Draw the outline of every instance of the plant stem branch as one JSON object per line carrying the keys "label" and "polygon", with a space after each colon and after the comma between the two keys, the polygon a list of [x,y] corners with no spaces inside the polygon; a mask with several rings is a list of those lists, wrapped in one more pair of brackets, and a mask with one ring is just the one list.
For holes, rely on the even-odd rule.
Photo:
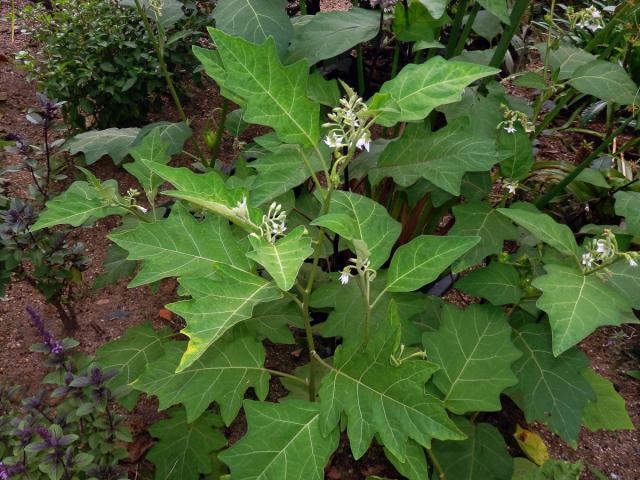
{"label": "plant stem branch", "polygon": [[467,7],[468,3],[468,0],[461,0],[458,4],[456,14],[453,21],[451,28],[451,32],[450,37],[448,41],[446,50],[445,55],[448,59],[452,57],[455,51],[456,47],[458,43],[458,39],[460,35],[460,30]]}
{"label": "plant stem branch", "polygon": [[432,449],[426,449],[429,457],[433,465],[434,469],[437,473],[440,480],[444,480],[445,479],[445,475],[439,462],[437,458],[433,452]]}
{"label": "plant stem branch", "polygon": [[273,375],[291,380],[302,384],[306,386],[309,386],[309,382],[299,377],[283,372],[271,369],[265,368],[261,369]]}
{"label": "plant stem branch", "polygon": [[545,194],[539,197],[534,203],[536,207],[541,208],[545,207],[550,201],[563,192],[567,185],[573,181],[582,171],[590,165],[592,161],[610,145],[614,138],[624,130],[628,125],[632,121],[633,117],[628,117],[621,125],[608,136],[603,141],[599,146],[578,165],[575,169],[556,184]]}
{"label": "plant stem branch", "polygon": [[464,49],[465,44],[473,26],[476,17],[480,9],[480,5],[477,1],[473,7],[468,17],[463,30],[458,40],[457,44],[455,48],[452,56],[454,57],[461,54]]}

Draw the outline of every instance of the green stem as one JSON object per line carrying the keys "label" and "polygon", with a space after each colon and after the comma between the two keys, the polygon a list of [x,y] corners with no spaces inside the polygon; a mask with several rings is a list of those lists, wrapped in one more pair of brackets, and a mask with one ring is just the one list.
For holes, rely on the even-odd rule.
{"label": "green stem", "polygon": [[372,308],[370,304],[370,284],[369,273],[365,272],[364,271],[363,275],[358,275],[359,284],[363,298],[363,302],[365,314],[364,319],[364,343],[365,347],[368,343],[370,334],[370,328]]}
{"label": "green stem", "polygon": [[319,364],[323,366],[327,369],[332,371],[335,370],[332,365],[331,365],[322,359],[318,353],[315,350],[311,352],[311,357],[316,360]]}
{"label": "green stem", "polygon": [[361,43],[357,48],[357,66],[358,88],[358,92],[361,97],[364,97],[365,90],[364,67],[362,49]]}
{"label": "green stem", "polygon": [[633,117],[628,117],[625,122],[604,139],[602,143],[589,155],[570,173],[559,182],[552,187],[547,193],[539,197],[534,203],[535,207],[542,208],[557,196],[563,192],[567,185],[571,183],[582,171],[590,165],[592,161],[596,158],[610,145],[614,138],[624,130],[628,125],[632,121]]}
{"label": "green stem", "polygon": [[307,15],[307,9],[306,0],[299,0],[300,14],[304,16],[305,15]]}
{"label": "green stem", "polygon": [[[189,122],[181,103],[164,59],[163,44],[163,37],[161,32],[156,36],[145,12],[141,5],[139,0],[134,0],[137,11],[142,20],[157,57],[161,71],[166,83],[175,106],[182,121],[188,124]],[[197,142],[194,137],[193,144],[197,155],[202,163],[205,163],[203,154]]]}
{"label": "green stem", "polygon": [[552,0],[549,15],[550,21],[546,41],[546,46],[543,61],[543,81],[545,85],[545,90],[537,97],[532,118],[533,122],[536,122],[541,109],[544,102],[548,97],[553,88],[548,86],[548,76],[549,72],[548,65],[548,61],[551,48],[552,32],[553,28],[555,25],[553,21],[553,13],[555,9],[555,0]]}
{"label": "green stem", "polygon": [[467,7],[468,3],[468,0],[460,0],[452,25],[451,30],[451,34],[447,46],[445,54],[447,58],[451,58],[455,51],[460,33],[460,30]]}
{"label": "green stem", "polygon": [[[312,353],[315,352],[315,345],[313,337],[313,332],[311,324],[311,317],[309,308],[310,304],[310,298],[319,264],[324,236],[324,228],[320,227],[316,235],[311,272],[310,272],[306,287],[303,292],[302,312],[308,349],[310,353],[309,376],[309,400],[313,402],[316,400],[316,379],[314,359]],[[329,187],[323,203],[322,215],[327,215],[333,190],[332,182],[329,182]]]}
{"label": "green stem", "polygon": [[[545,129],[562,110],[565,106],[570,100],[573,96],[573,92],[571,92],[566,94],[557,101],[555,106],[553,110],[545,115],[542,121],[536,128],[534,133],[534,137],[537,137],[541,131]],[[533,117],[534,120],[537,117]]]}
{"label": "green stem", "polygon": [[454,57],[461,54],[464,49],[465,44],[470,33],[474,22],[477,15],[480,9],[480,3],[475,3],[472,9],[466,22],[463,30],[458,40],[457,45],[455,48],[452,56]]}
{"label": "green stem", "polygon": [[[499,68],[503,61],[512,39],[516,31],[520,24],[522,17],[529,6],[530,0],[516,0],[510,15],[510,24],[507,29],[503,34],[499,41],[493,56],[489,64],[490,67]],[[485,77],[481,82],[481,90],[485,90],[485,87],[492,77]]]}
{"label": "green stem", "polygon": [[212,162],[216,160],[219,156],[221,143],[224,130],[229,107],[229,101],[225,98],[223,101],[221,116],[220,121],[218,125],[216,130],[214,142],[211,148],[212,156]]}
{"label": "green stem", "polygon": [[306,386],[308,386],[309,382],[299,377],[283,372],[266,368],[261,369],[263,370],[273,375],[274,375],[294,381],[301,383]]}
{"label": "green stem", "polygon": [[434,469],[437,473],[440,480],[444,480],[445,478],[445,474],[437,458],[433,452],[432,449],[426,449],[429,457],[433,465]]}
{"label": "green stem", "polygon": [[395,78],[396,74],[397,74],[398,68],[400,49],[400,43],[401,42],[397,41],[395,47],[394,45],[394,50],[392,64],[391,75],[391,79]]}

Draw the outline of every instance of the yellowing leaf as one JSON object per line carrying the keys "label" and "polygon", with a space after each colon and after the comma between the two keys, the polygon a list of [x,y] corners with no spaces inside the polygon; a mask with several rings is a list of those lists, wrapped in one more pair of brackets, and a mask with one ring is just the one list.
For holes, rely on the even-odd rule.
{"label": "yellowing leaf", "polygon": [[517,424],[514,436],[523,453],[537,465],[542,465],[549,457],[547,447],[542,438],[537,434],[522,428]]}

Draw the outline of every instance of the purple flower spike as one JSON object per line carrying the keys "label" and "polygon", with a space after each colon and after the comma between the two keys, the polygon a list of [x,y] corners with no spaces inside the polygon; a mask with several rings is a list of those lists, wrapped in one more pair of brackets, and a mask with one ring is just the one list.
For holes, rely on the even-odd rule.
{"label": "purple flower spike", "polygon": [[64,352],[64,350],[61,343],[55,339],[51,332],[46,329],[43,319],[35,310],[32,306],[27,306],[26,308],[34,326],[42,338],[44,344],[50,349],[50,353],[56,356],[61,356]]}

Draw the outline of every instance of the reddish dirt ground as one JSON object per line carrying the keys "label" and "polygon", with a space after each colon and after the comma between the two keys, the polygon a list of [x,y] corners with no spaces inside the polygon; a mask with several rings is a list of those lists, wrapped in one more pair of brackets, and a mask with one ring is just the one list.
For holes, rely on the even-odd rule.
{"label": "reddish dirt ground", "polygon": [[[84,274],[84,286],[75,308],[82,329],[76,335],[83,351],[90,353],[105,342],[119,337],[128,327],[150,319],[157,327],[166,322],[158,314],[161,307],[175,298],[175,281],[164,281],[155,294],[147,287],[128,289],[126,279],[95,292],[90,288],[100,269],[109,244],[104,235],[117,224],[114,219],[104,219],[92,227],[79,229],[75,238],[85,243],[92,264]],[[26,316],[25,307],[30,304],[46,316],[49,327],[57,334],[62,333],[53,308],[45,304],[40,295],[25,282],[12,284],[0,304],[0,383],[20,384],[30,389],[36,388],[44,372],[39,355],[29,351],[29,345],[39,341]],[[640,445],[638,431],[582,433],[577,449],[573,450],[541,425],[534,424],[527,427],[541,434],[549,446],[551,456],[575,461],[581,459],[603,471],[610,479],[640,480]],[[38,138],[39,129],[25,120],[26,110],[36,104],[34,85],[27,83],[24,75],[12,61],[16,52],[36,47],[21,30],[18,22],[15,42],[11,45],[8,21],[0,21],[0,138],[14,132],[30,139]],[[611,381],[624,399],[634,424],[640,425],[640,382],[631,379],[624,374],[626,370],[637,367],[628,352],[640,346],[637,326],[628,326],[621,328],[602,328],[580,346],[591,358],[596,371]],[[385,460],[380,448],[376,447],[358,462],[354,461],[344,438],[326,471],[327,479],[364,479],[368,474],[399,478],[398,474]],[[145,399],[129,419],[136,438],[131,457],[138,458],[152,444],[144,430],[150,419],[158,418],[154,402]],[[220,104],[215,87],[211,85],[203,91],[193,91],[194,98],[187,105],[188,115],[193,118],[194,129],[198,132]],[[295,367],[299,354],[295,347],[269,347],[269,364],[290,372]],[[114,167],[109,159],[103,159],[92,167],[99,178],[116,178],[123,187],[133,186],[134,182],[125,172]],[[544,158],[570,158],[573,154],[561,141],[540,148],[539,157]],[[244,415],[240,415],[227,432],[231,442],[237,440],[245,431]],[[12,193],[20,194],[20,187],[29,181],[26,173],[10,174]],[[19,164],[22,159],[16,155],[0,153],[0,168]],[[323,9],[342,9],[351,2],[334,0],[323,2]],[[168,107],[153,119],[176,120],[174,108]],[[274,400],[283,394],[283,388],[275,380],[271,396]],[[7,1],[0,8],[0,18],[7,15]],[[231,142],[228,138],[223,144],[223,151],[231,151]],[[18,0],[15,5],[20,8],[25,0]],[[585,479],[597,478],[585,472]],[[571,140],[576,148],[580,139]],[[91,324],[98,325],[100,330],[92,328]],[[131,469],[137,473],[138,465]]]}

